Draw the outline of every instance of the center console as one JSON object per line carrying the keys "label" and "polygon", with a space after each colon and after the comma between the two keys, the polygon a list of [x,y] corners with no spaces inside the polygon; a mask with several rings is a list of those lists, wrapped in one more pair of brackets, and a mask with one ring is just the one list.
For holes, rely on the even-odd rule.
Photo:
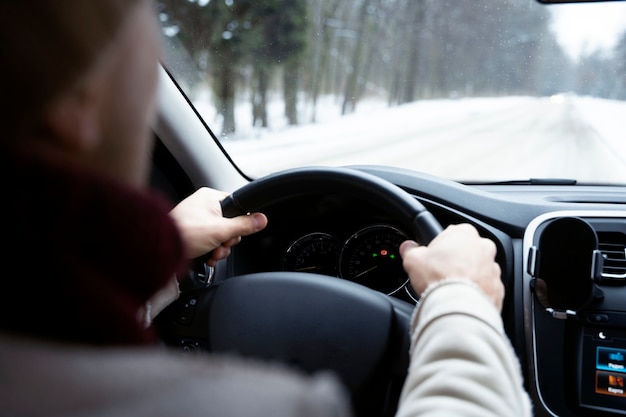
{"label": "center console", "polygon": [[535,416],[626,416],[626,214],[622,212],[596,214],[583,212],[559,212],[539,217],[530,224],[524,238],[524,308],[528,313],[525,323],[529,355],[527,372],[532,382],[530,392],[541,409],[535,409]]}

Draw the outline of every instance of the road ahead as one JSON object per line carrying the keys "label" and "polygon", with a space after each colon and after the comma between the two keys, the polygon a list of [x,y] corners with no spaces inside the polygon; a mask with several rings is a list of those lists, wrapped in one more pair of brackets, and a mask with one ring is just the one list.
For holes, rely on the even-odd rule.
{"label": "road ahead", "polygon": [[[626,146],[620,138],[606,137],[606,129],[598,129],[598,118],[590,109],[591,99],[580,99],[566,96],[562,103],[555,103],[546,98],[522,98],[483,99],[422,102],[390,109],[380,108],[333,120],[329,124],[298,127],[275,133],[265,133],[260,139],[226,142],[226,147],[244,170],[254,176],[298,165],[323,165],[382,164],[408,168],[459,180],[503,180],[537,178],[572,178],[582,182],[626,182]],[[603,108],[602,115],[605,119],[614,106],[615,117],[621,117],[625,107],[616,105]]]}

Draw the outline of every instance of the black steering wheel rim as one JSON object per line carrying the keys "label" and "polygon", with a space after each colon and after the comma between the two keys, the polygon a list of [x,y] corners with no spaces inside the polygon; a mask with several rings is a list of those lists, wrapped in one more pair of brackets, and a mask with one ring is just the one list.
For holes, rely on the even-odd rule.
{"label": "black steering wheel rim", "polygon": [[302,192],[318,192],[322,193],[339,192],[346,192],[377,205],[390,214],[421,244],[427,244],[442,231],[442,227],[435,218],[421,203],[399,187],[374,175],[353,169],[341,167],[301,167],[274,173],[251,182],[235,191],[222,201],[222,212],[225,217],[233,217],[260,210],[268,201],[276,202]]}

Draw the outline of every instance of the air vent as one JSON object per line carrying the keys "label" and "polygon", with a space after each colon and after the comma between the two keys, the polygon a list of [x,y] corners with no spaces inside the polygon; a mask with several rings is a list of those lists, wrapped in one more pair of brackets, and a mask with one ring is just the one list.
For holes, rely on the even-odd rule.
{"label": "air vent", "polygon": [[619,233],[598,232],[599,244],[599,248],[603,257],[603,262],[602,277],[606,279],[615,280],[626,280],[626,235]]}

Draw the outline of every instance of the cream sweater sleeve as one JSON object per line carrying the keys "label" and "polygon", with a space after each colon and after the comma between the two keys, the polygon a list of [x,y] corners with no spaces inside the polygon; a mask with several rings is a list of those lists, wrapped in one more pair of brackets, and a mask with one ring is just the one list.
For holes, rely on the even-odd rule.
{"label": "cream sweater sleeve", "polygon": [[420,305],[414,312],[411,325],[411,360],[408,375],[401,395],[397,417],[420,416],[474,416],[478,417],[532,416],[529,398],[524,389],[519,362],[509,341],[504,332],[500,314],[478,287],[465,280],[448,279],[429,287],[422,297]]}

